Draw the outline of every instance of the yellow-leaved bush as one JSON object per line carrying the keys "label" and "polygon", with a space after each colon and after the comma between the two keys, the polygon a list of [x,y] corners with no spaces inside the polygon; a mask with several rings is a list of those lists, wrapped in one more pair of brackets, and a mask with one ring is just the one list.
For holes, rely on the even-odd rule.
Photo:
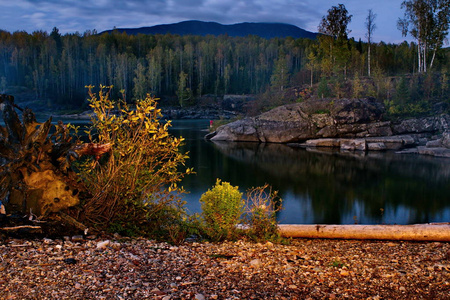
{"label": "yellow-leaved bush", "polygon": [[205,232],[212,240],[219,240],[235,238],[237,233],[236,226],[239,222],[244,210],[244,202],[242,195],[237,186],[233,186],[227,182],[223,182],[219,179],[217,179],[215,186],[203,194],[200,199],[202,211],[202,215],[205,225]]}
{"label": "yellow-leaved bush", "polygon": [[180,147],[183,142],[183,138],[172,137],[168,132],[170,121],[161,122],[161,110],[157,108],[157,100],[149,95],[144,99],[136,101],[135,106],[131,107],[124,100],[114,101],[109,98],[112,87],[101,86],[97,94],[93,92],[93,87],[89,86],[90,105],[94,112],[92,119],[92,128],[87,133],[90,142],[105,144],[111,144],[111,153],[103,157],[98,161],[94,158],[87,159],[78,166],[80,174],[93,197],[84,203],[84,212],[88,221],[100,227],[127,234],[140,233],[150,230],[159,230],[163,231],[168,228],[173,228],[174,223],[179,224],[186,220],[187,216],[184,210],[184,205],[179,196],[184,191],[178,184],[185,175],[192,173],[192,169],[185,167],[185,162],[188,158],[187,153],[180,153]]}

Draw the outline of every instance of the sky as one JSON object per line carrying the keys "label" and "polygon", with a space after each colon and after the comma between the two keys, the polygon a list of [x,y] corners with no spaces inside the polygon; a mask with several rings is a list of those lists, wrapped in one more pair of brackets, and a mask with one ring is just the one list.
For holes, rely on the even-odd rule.
{"label": "sky", "polygon": [[350,37],[365,40],[365,21],[370,8],[377,15],[375,20],[376,28],[373,34],[373,41],[377,42],[382,41],[392,43],[400,43],[411,38],[403,38],[396,25],[398,18],[403,16],[403,12],[400,7],[402,0],[344,0],[338,1],[314,0],[141,0],[0,0],[0,29],[11,32],[24,30],[30,33],[37,30],[50,32],[56,26],[62,34],[79,32],[83,33],[87,30],[95,30],[99,32],[114,28],[133,28],[174,23],[189,20],[214,21],[223,24],[232,24],[244,22],[278,22],[292,24],[309,31],[316,32],[321,19],[332,6],[336,6],[340,3],[345,5],[349,12],[353,17],[349,27],[351,31]]}

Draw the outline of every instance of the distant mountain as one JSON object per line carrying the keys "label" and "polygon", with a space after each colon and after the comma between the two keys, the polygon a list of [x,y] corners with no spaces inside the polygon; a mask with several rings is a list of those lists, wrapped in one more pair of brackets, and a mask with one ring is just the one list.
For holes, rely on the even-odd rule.
{"label": "distant mountain", "polygon": [[217,36],[226,34],[233,37],[241,37],[250,35],[254,35],[269,39],[276,37],[281,37],[305,38],[316,39],[317,33],[310,32],[293,25],[281,23],[241,23],[230,25],[225,25],[214,22],[192,21],[184,21],[179,23],[151,26],[152,27],[132,28],[117,28],[113,30],[103,31],[109,33],[115,30],[119,32],[125,32],[130,35],[145,34],[166,34],[168,33],[180,35],[198,35],[202,36],[211,35]]}

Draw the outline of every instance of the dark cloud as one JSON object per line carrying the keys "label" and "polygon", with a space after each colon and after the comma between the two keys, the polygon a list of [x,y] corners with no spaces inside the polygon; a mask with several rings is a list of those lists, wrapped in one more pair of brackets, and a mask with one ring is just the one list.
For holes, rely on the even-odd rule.
{"label": "dark cloud", "polygon": [[117,27],[139,27],[178,22],[188,20],[214,21],[225,24],[230,24],[242,22],[280,22],[293,24],[310,31],[316,31],[321,18],[331,6],[344,3],[349,11],[354,16],[351,24],[352,36],[364,38],[364,23],[368,8],[373,8],[378,15],[376,35],[383,36],[382,40],[391,41],[401,40],[401,36],[396,27],[396,19],[401,16],[400,1],[380,0],[376,2],[376,7],[369,7],[366,1],[352,0],[342,1],[314,0],[168,0],[46,0],[0,0],[0,10],[2,14],[0,21],[0,28],[10,31],[23,30],[30,32],[37,30],[51,31],[52,27],[58,27],[61,33],[90,30],[95,29],[101,31]]}

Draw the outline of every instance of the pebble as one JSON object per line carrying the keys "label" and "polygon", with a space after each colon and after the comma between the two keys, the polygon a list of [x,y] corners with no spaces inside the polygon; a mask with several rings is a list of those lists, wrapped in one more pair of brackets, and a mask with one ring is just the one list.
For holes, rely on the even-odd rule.
{"label": "pebble", "polygon": [[254,260],[250,261],[250,265],[254,267],[259,267],[263,264],[262,263],[260,259],[252,259]]}
{"label": "pebble", "polygon": [[109,240],[105,240],[105,241],[98,242],[96,248],[100,250],[105,249],[106,249],[106,248],[110,243],[110,241]]}
{"label": "pebble", "polygon": [[84,239],[82,235],[74,235],[76,236],[72,236],[71,240],[74,242],[80,242],[84,240]]}
{"label": "pebble", "polygon": [[[46,295],[52,299],[68,299],[72,295],[81,296],[85,299],[196,299],[331,299],[335,298],[362,299],[398,299],[403,295],[412,296],[419,289],[421,298],[447,299],[449,286],[448,272],[450,264],[444,257],[450,249],[450,243],[393,243],[396,247],[388,246],[388,242],[368,241],[293,240],[290,245],[274,244],[270,250],[266,242],[259,244],[244,242],[182,244],[177,246],[145,239],[130,239],[122,238],[120,244],[111,240],[104,250],[98,251],[95,247],[106,240],[85,240],[79,243],[67,241],[62,243],[59,239],[47,244],[43,239],[32,241],[9,239],[0,245],[0,269],[2,276],[0,280],[0,299],[29,299],[31,295]],[[348,262],[348,266],[337,268],[329,266],[335,260]],[[226,255],[227,259],[210,257],[216,253]],[[434,261],[429,257],[439,257],[440,261]],[[112,250],[117,244],[121,250]]]}
{"label": "pebble", "polygon": [[194,299],[197,300],[205,300],[206,299],[204,295],[202,294],[195,294],[195,295]]}

